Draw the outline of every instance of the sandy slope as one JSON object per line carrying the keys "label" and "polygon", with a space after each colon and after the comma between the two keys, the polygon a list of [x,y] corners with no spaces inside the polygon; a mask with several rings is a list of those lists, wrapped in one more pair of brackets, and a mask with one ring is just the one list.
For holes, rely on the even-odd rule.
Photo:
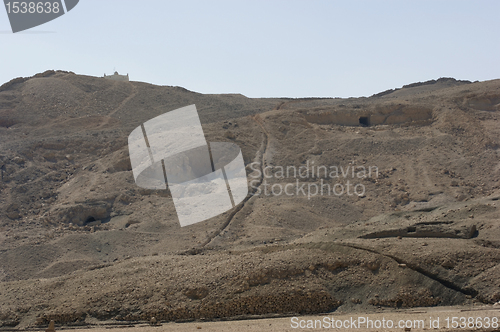
{"label": "sandy slope", "polygon": [[[112,82],[99,78],[50,71],[29,79],[15,80],[0,87],[0,320],[4,326],[24,327],[46,325],[52,319],[62,324],[102,321],[132,322],[149,320],[153,316],[163,321],[276,314],[308,314],[333,311],[373,313],[380,308],[407,308],[427,306],[489,304],[500,301],[500,228],[499,221],[500,173],[500,80],[470,83],[447,79],[412,86],[369,98],[347,99],[252,99],[239,95],[202,95],[177,87],[160,87],[138,82]],[[242,205],[208,221],[180,228],[169,192],[139,189],[132,179],[126,137],[136,126],[162,113],[193,103],[197,105],[208,142],[234,141],[242,150],[253,195]],[[291,174],[280,175],[280,169],[313,167],[326,166],[330,173],[309,173],[304,177]],[[347,189],[350,182],[352,191],[338,195],[313,193],[323,185]],[[294,195],[277,194],[271,190],[288,187]],[[358,170],[376,167],[371,175],[358,176]],[[352,192],[354,185],[364,189],[362,194]],[[338,169],[337,176],[330,176],[331,167]]]}

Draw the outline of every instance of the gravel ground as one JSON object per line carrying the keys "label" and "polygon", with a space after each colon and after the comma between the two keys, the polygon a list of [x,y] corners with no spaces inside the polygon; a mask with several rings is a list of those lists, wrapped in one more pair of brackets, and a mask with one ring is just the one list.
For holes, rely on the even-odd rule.
{"label": "gravel ground", "polygon": [[[442,331],[500,331],[500,327],[480,328],[446,328],[446,319],[450,318],[450,325],[453,317],[464,317],[468,320],[473,317],[474,322],[485,322],[488,316],[491,320],[495,317],[500,321],[500,305],[492,306],[462,307],[420,308],[409,310],[385,310],[377,313],[367,314],[351,314],[335,313],[311,316],[299,316],[296,320],[292,317],[235,321],[212,322],[170,323],[155,327],[144,325],[139,325],[127,328],[123,327],[114,329],[106,328],[71,330],[77,332],[82,331],[101,332],[115,330],[134,332],[158,332],[162,331],[177,332],[200,331],[211,332],[256,331],[284,332],[289,331],[312,330],[332,330],[325,325],[315,328],[300,328],[293,322],[310,321],[335,319],[343,321],[348,320],[358,320],[358,326],[354,328],[342,328],[342,330],[363,332],[374,331],[404,331],[406,328],[396,326],[402,319],[406,325],[409,320],[413,325],[415,321],[424,321],[426,325],[422,328],[411,327],[411,331],[437,330]],[[365,317],[367,321],[372,320],[374,324],[385,319],[387,326],[389,321],[394,322],[395,328],[366,328],[366,324],[359,326],[359,317]],[[430,328],[430,318],[435,322],[439,318],[439,329]],[[341,330],[336,328],[333,330]]]}

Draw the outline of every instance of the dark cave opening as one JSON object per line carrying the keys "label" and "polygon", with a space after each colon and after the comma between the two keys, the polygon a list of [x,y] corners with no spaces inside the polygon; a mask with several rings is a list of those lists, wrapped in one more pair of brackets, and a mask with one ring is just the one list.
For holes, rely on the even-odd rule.
{"label": "dark cave opening", "polygon": [[92,222],[96,221],[96,219],[92,216],[90,216],[85,220],[84,225],[86,225]]}
{"label": "dark cave opening", "polygon": [[369,117],[360,117],[359,120],[359,124],[363,126],[369,126],[370,124]]}

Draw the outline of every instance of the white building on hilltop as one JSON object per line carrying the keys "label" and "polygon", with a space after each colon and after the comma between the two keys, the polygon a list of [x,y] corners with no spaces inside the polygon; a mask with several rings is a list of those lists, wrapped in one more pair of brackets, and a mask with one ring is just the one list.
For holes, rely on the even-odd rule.
{"label": "white building on hilltop", "polygon": [[103,78],[118,81],[129,81],[129,76],[127,72],[127,75],[119,75],[117,71],[115,71],[113,75],[106,75],[105,73]]}

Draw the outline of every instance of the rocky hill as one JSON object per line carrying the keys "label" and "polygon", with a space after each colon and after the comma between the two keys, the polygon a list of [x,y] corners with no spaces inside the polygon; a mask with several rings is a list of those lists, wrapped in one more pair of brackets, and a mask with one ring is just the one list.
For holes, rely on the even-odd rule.
{"label": "rocky hill", "polygon": [[[500,302],[500,80],[473,82],[444,79],[409,85],[366,98],[332,99],[302,98],[251,99],[241,95],[203,95],[179,87],[159,86],[138,82],[118,82],[61,71],[48,71],[29,78],[17,78],[0,87],[0,325],[20,328],[45,325],[51,320],[65,325],[143,321],[152,317],[165,321],[312,313],[333,311],[366,312],[382,307],[408,307]],[[180,228],[169,190],[146,190],[135,186],[128,154],[127,137],[134,128],[157,115],[196,103],[208,142],[235,142],[243,151],[251,195],[236,208],[204,222]]]}

